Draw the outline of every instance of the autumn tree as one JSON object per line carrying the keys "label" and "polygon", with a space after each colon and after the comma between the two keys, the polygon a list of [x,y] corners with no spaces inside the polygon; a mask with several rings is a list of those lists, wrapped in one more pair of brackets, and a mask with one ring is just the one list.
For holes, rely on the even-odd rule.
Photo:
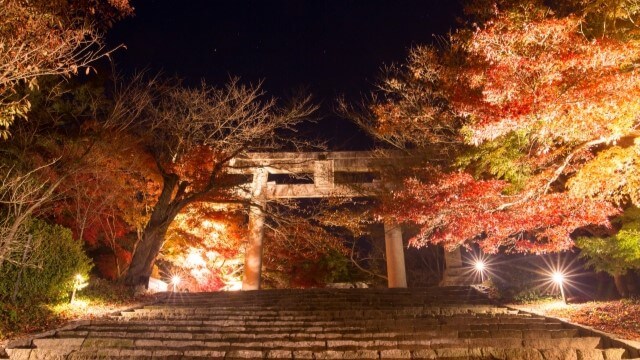
{"label": "autumn tree", "polygon": [[0,165],[0,215],[1,219],[0,224],[0,269],[5,262],[18,266],[23,266],[31,264],[26,250],[31,247],[28,230],[29,221],[39,208],[52,203],[59,182],[54,180],[50,183],[42,180],[52,164],[50,163],[29,171],[6,164]]}
{"label": "autumn tree", "polygon": [[285,133],[305,119],[314,109],[308,97],[295,100],[284,106],[278,104],[276,99],[265,97],[259,86],[241,84],[237,79],[233,79],[222,89],[203,84],[197,87],[188,87],[169,81],[161,81],[156,78],[145,82],[138,81],[121,89],[118,98],[124,100],[122,110],[132,115],[112,124],[113,128],[127,128],[139,138],[145,149],[154,159],[162,180],[162,188],[157,200],[150,210],[150,217],[144,228],[141,239],[134,251],[132,261],[124,280],[129,285],[147,285],[156,259],[164,243],[167,230],[178,214],[189,205],[198,202],[241,202],[234,187],[246,180],[233,180],[227,173],[231,159],[251,150],[274,150],[286,143],[291,144],[291,136],[283,137]]}
{"label": "autumn tree", "polygon": [[[101,42],[103,33],[116,20],[133,12],[128,0],[48,1],[26,1],[6,0],[0,2],[0,88],[0,136],[5,142],[10,134],[9,128],[17,118],[26,118],[32,109],[33,95],[41,87],[52,95],[60,92],[40,83],[43,78],[53,76],[67,77],[83,69],[88,70],[91,63],[110,52]],[[22,266],[28,237],[26,226],[30,218],[41,214],[56,198],[64,177],[55,175],[63,162],[59,156],[38,156],[28,159],[30,153],[24,146],[36,138],[33,125],[40,123],[40,119],[34,121],[23,132],[24,137],[15,143],[3,144],[0,165],[0,175],[2,182],[0,189],[0,215],[3,219],[0,225],[0,266],[5,260]]]}
{"label": "autumn tree", "polygon": [[[56,143],[55,139],[60,139],[51,125],[54,121],[55,116],[49,116],[43,117],[37,116],[30,122],[22,122],[15,128],[16,136],[10,141],[4,141],[0,156],[0,173],[2,177],[2,184],[0,188],[0,210],[3,220],[0,226],[0,266],[5,260],[20,265],[24,250],[28,247],[25,241],[28,237],[28,224],[31,218],[39,216],[55,202],[58,198],[60,186],[64,183],[65,176],[60,176],[60,169],[72,163],[67,161],[81,150],[83,146],[77,147],[78,143],[72,141]],[[39,96],[35,96],[37,105],[36,109],[40,108],[39,104],[48,102]],[[67,166],[70,172],[73,166]],[[70,156],[63,157],[63,153]]]}
{"label": "autumn tree", "polygon": [[75,237],[83,240],[87,249],[98,253],[95,260],[98,271],[107,278],[116,279],[123,275],[129,265],[133,250],[140,239],[143,225],[149,218],[148,208],[157,198],[161,181],[155,170],[154,162],[144,150],[138,146],[137,139],[127,133],[118,133],[115,139],[111,133],[101,133],[98,128],[98,133],[92,131],[92,147],[83,160],[83,165],[67,176],[65,181],[58,190],[60,197],[53,205],[50,212],[57,223],[62,224],[72,229]]}
{"label": "autumn tree", "polygon": [[70,76],[83,69],[88,72],[91,63],[110,52],[102,42],[104,31],[116,20],[123,16],[130,15],[133,10],[127,0],[39,1],[2,0],[0,4],[1,9],[0,16],[0,137],[7,139],[10,133],[9,128],[16,118],[26,118],[31,104],[24,88],[35,89],[38,85],[38,79],[47,75]]}
{"label": "autumn tree", "polygon": [[[30,219],[37,218],[55,222],[72,230],[75,239],[83,241],[85,249],[98,255],[95,260],[102,275],[113,278],[125,270],[128,265],[140,225],[148,215],[145,205],[156,198],[159,182],[154,161],[139,145],[132,135],[106,125],[125,115],[106,89],[107,85],[97,78],[86,81],[69,81],[61,85],[55,77],[40,78],[40,87],[29,94],[31,100],[30,121],[16,123],[12,128],[13,136],[4,142],[0,155],[0,171],[3,177],[3,184],[0,188],[0,211],[4,220],[0,226],[0,241],[3,245],[1,258],[14,262],[20,260],[29,234],[25,232]],[[106,251],[108,259],[104,259]]]}
{"label": "autumn tree", "polygon": [[573,233],[578,230],[594,233],[611,232],[609,217],[619,214],[619,207],[637,203],[637,187],[634,180],[640,85],[636,64],[640,54],[640,47],[634,37],[637,9],[628,2],[619,2],[621,7],[615,10],[601,2],[565,2],[552,8],[535,1],[522,2],[502,1],[487,7],[484,1],[474,1],[467,9],[476,21],[456,32],[438,47],[423,46],[413,50],[406,65],[393,68],[381,85],[381,90],[359,122],[387,144],[406,149],[425,149],[428,155],[423,166],[415,170],[395,197],[406,206],[387,209],[400,220],[420,224],[422,231],[411,242],[419,246],[431,242],[452,247],[474,241],[485,251],[494,252],[501,248],[540,253],[569,249],[573,246]]}

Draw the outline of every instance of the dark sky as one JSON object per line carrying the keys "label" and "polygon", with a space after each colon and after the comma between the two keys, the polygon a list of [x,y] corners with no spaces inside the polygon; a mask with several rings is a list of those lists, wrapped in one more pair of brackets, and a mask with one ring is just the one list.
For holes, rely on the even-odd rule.
{"label": "dark sky", "polygon": [[451,30],[460,11],[456,0],[230,0],[223,1],[210,0],[142,0],[133,2],[136,12],[135,17],[120,22],[108,33],[108,42],[112,45],[123,43],[128,47],[115,55],[116,63],[121,71],[130,72],[136,69],[147,68],[183,78],[189,83],[198,83],[202,78],[211,84],[222,84],[232,76],[239,76],[243,81],[254,82],[265,79],[264,87],[271,96],[284,97],[300,89],[310,92],[322,107],[318,115],[322,118],[319,124],[304,129],[327,139],[333,150],[346,149],[362,149],[371,145],[354,125],[338,118],[332,111],[335,99],[343,94],[349,99],[358,100],[361,94],[371,91],[383,65],[403,61],[412,46],[433,42],[433,34],[443,34]]}

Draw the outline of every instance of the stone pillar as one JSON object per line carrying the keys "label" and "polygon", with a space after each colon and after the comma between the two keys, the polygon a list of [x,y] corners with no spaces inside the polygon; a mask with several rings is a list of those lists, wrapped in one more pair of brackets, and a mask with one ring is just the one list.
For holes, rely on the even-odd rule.
{"label": "stone pillar", "polygon": [[252,191],[252,197],[249,212],[249,240],[245,253],[244,272],[242,290],[258,290],[260,287],[263,247],[264,226],[265,218],[264,208],[267,202],[267,194],[266,194],[268,175],[268,171],[264,168],[260,168],[253,174]]}
{"label": "stone pillar", "polygon": [[474,283],[472,274],[469,270],[464,268],[462,258],[461,248],[460,246],[451,251],[445,251],[445,268],[442,281],[440,282],[440,286],[461,286],[470,285]]}
{"label": "stone pillar", "polygon": [[455,250],[449,251],[445,251],[445,262],[446,268],[459,268],[463,266],[461,250],[461,247],[457,247]]}
{"label": "stone pillar", "polygon": [[401,227],[397,224],[385,221],[384,224],[385,242],[387,266],[388,288],[407,288],[406,272],[404,254],[404,250]]}

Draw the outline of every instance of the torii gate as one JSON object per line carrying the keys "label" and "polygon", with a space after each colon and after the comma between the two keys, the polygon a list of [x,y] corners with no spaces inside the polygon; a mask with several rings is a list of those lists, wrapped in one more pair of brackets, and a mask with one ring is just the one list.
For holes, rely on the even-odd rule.
{"label": "torii gate", "polygon": [[[269,200],[287,198],[357,197],[373,195],[375,190],[380,190],[382,183],[378,181],[357,184],[357,190],[352,186],[335,183],[335,173],[369,173],[380,170],[373,164],[381,159],[378,153],[363,151],[347,152],[265,153],[250,153],[247,157],[233,159],[230,164],[234,173],[249,174],[253,176],[249,195],[253,204],[250,208],[249,219],[249,243],[245,256],[243,284],[242,290],[256,290],[260,288],[265,217],[263,209]],[[390,288],[407,288],[403,243],[401,227],[396,223],[384,221],[384,226],[388,284]],[[268,181],[268,174],[310,174],[313,178],[313,183],[305,184],[280,184]]]}

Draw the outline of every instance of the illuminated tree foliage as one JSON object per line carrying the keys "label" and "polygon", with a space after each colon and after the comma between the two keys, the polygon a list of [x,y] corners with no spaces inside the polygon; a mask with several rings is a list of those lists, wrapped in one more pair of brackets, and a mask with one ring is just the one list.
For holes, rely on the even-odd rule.
{"label": "illuminated tree foliage", "polygon": [[452,247],[474,240],[484,251],[494,252],[503,247],[510,250],[540,253],[568,249],[573,246],[572,234],[577,230],[598,233],[611,230],[610,217],[619,214],[619,208],[639,203],[636,171],[638,114],[640,109],[640,79],[637,68],[640,51],[635,24],[639,10],[633,1],[612,2],[602,1],[568,1],[550,8],[537,1],[520,2],[506,1],[490,4],[485,1],[473,1],[467,8],[468,15],[477,22],[455,33],[439,47],[420,47],[412,50],[407,65],[392,67],[368,110],[358,121],[379,139],[406,150],[426,149],[426,166],[414,168],[393,201],[404,206],[388,206],[385,213],[420,224],[423,230],[411,242],[418,246],[433,242]]}
{"label": "illuminated tree foliage", "polygon": [[39,110],[49,107],[49,98],[33,94],[35,106],[32,110],[38,113],[31,122],[22,122],[15,128],[16,134],[10,141],[4,141],[0,158],[0,174],[2,178],[0,189],[0,216],[3,220],[0,226],[0,267],[5,260],[20,265],[24,253],[28,251],[27,222],[29,218],[42,216],[59,197],[65,177],[61,175],[61,169],[65,167],[71,171],[77,165],[71,160],[82,147],[70,137],[65,141],[55,141],[61,139],[53,123],[59,119],[53,110],[42,118]]}
{"label": "illuminated tree foliage", "polygon": [[587,259],[587,265],[593,268],[597,271],[604,271],[615,277],[618,289],[624,289],[624,286],[619,284],[618,277],[625,274],[629,270],[640,268],[640,209],[635,207],[631,207],[616,221],[620,223],[620,229],[615,235],[607,237],[581,237],[576,240],[576,244],[581,250],[581,256]]}
{"label": "illuminated tree foliage", "polygon": [[9,128],[16,118],[26,118],[32,104],[23,88],[35,89],[39,78],[49,75],[71,76],[83,68],[88,72],[91,63],[109,52],[102,43],[103,32],[116,20],[133,12],[128,0],[93,0],[73,1],[59,0],[51,1],[45,0],[41,1],[3,0],[0,4],[1,9],[0,16],[0,137],[7,139],[10,133]]}
{"label": "illuminated tree foliage", "polygon": [[195,291],[237,290],[241,282],[243,260],[242,251],[247,231],[244,211],[238,208],[222,207],[208,203],[197,203],[189,206],[177,216],[167,232],[166,241],[158,259],[169,263],[164,277],[169,278],[173,275],[179,275],[184,281],[183,286]]}
{"label": "illuminated tree foliage", "polygon": [[97,138],[83,161],[82,167],[68,175],[57,191],[63,196],[53,205],[53,212],[56,222],[72,229],[76,238],[84,240],[88,250],[97,252],[95,262],[98,270],[105,278],[116,279],[123,275],[131,260],[133,250],[140,239],[143,228],[149,217],[148,207],[156,201],[159,191],[161,180],[155,171],[153,161],[143,149],[137,146],[137,140],[126,134],[121,134],[116,140],[109,136],[94,134]]}

